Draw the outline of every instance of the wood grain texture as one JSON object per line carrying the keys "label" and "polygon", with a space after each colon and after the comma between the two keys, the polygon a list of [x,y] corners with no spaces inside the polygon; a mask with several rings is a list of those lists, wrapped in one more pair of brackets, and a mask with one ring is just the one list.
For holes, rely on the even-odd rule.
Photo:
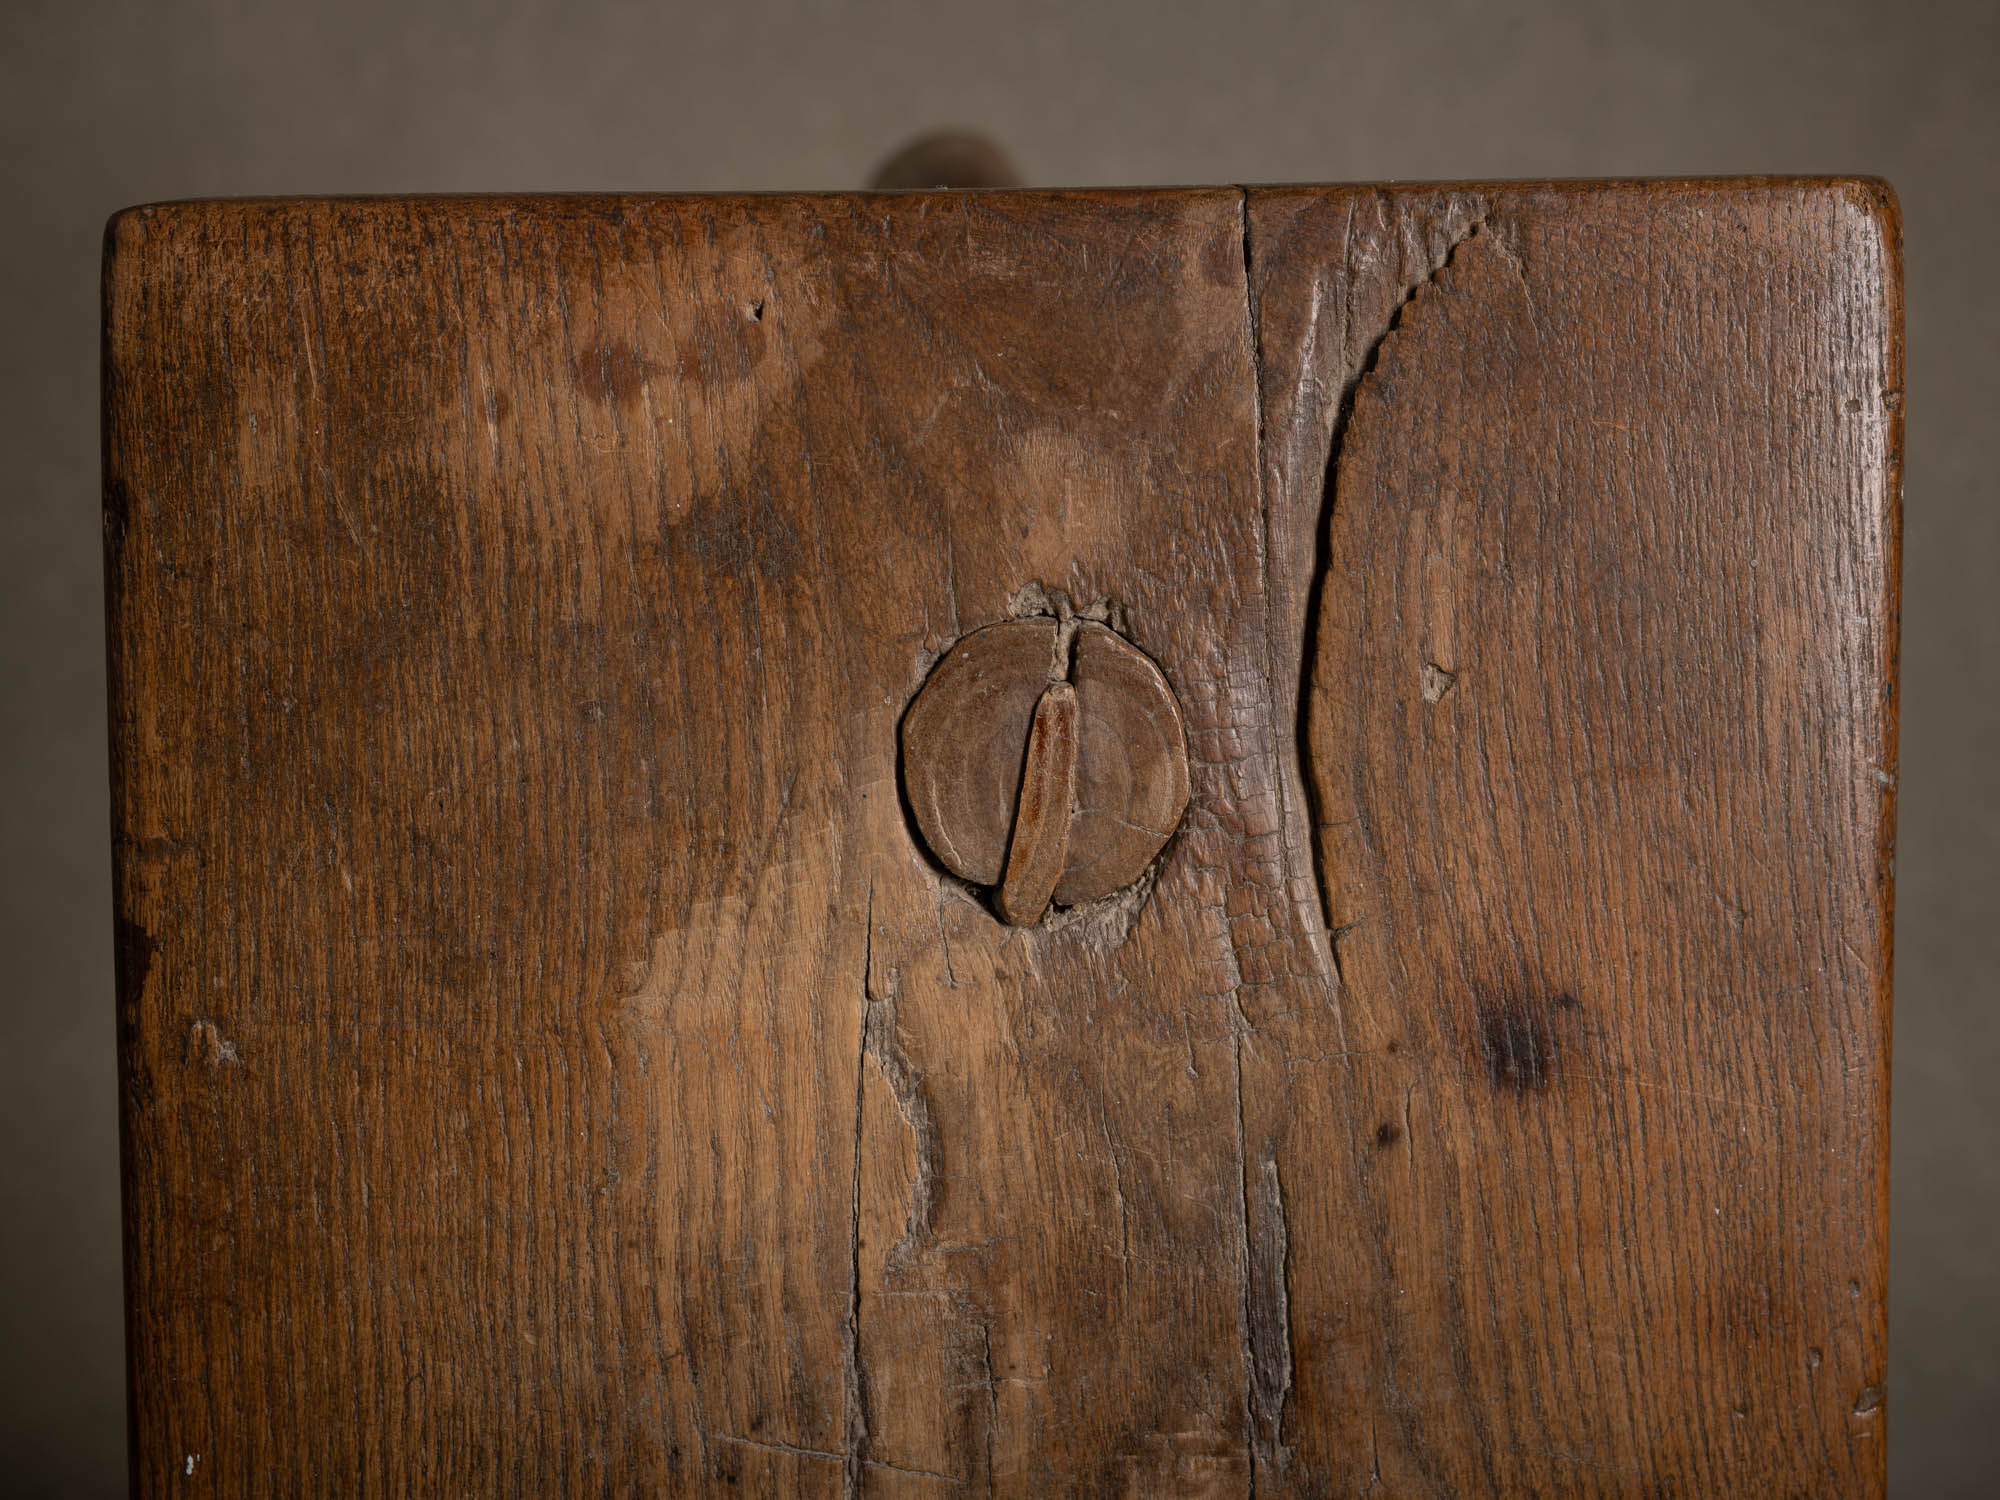
{"label": "wood grain texture", "polygon": [[[1736,183],[1258,195],[1251,205],[1274,513],[1306,513],[1329,484],[1331,512],[1306,677],[1306,745],[1319,861],[1343,981],[1337,1071],[1327,1087],[1282,1092],[1298,1041],[1261,1035],[1246,1051],[1245,1097],[1273,1103],[1250,1148],[1270,1151],[1290,1209],[1291,1463],[1320,1492],[1443,1495],[1873,1495],[1882,1493],[1891,801],[1901,371],[1896,213],[1874,184]],[[1322,1169],[1328,1139],[1351,1142],[1353,1181]]]}
{"label": "wood grain texture", "polygon": [[[1899,324],[1893,209],[1854,183],[1496,189],[208,203],[135,210],[112,221],[106,280],[106,504],[135,1491],[148,1494],[1879,1495]],[[1188,814],[1152,875],[1125,895],[1010,929],[923,851],[898,790],[898,722],[940,653],[1033,585],[1109,602],[1179,696],[1191,757]]]}

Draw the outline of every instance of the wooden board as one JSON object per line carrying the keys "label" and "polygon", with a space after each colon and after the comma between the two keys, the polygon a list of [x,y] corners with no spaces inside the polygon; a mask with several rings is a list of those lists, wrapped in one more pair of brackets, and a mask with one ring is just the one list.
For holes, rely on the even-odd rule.
{"label": "wooden board", "polygon": [[[132,210],[110,226],[106,292],[106,499],[135,1490],[149,1494],[1879,1495],[1899,316],[1894,207],[1868,184],[1774,182],[1505,188],[202,203]],[[923,850],[899,792],[898,721],[947,646],[1056,592],[1114,614],[1179,695],[1191,761],[1189,813],[1152,874],[1124,897],[1011,928]]]}
{"label": "wooden board", "polygon": [[[1259,1035],[1245,1095],[1268,1106],[1248,1145],[1288,1188],[1289,1310],[1298,1357],[1285,1410],[1295,1463],[1329,1494],[1878,1495],[1883,1487],[1890,846],[1901,373],[1896,214],[1880,185],[1848,183],[1261,194],[1250,211],[1260,294],[1267,482],[1294,515],[1330,498],[1316,613],[1309,617],[1303,730],[1318,862],[1343,982],[1333,1076],[1287,1091],[1303,1037]],[[1357,1163],[1348,1179],[1322,1165],[1337,1140]]]}

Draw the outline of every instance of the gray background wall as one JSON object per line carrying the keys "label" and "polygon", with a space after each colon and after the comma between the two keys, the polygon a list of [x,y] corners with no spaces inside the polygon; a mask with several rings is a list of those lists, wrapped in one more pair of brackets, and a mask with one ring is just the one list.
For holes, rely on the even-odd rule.
{"label": "gray background wall", "polygon": [[7,0],[0,26],[0,810],[0,1487],[12,1494],[116,1494],[124,1476],[96,417],[99,235],[106,214],[133,201],[195,195],[506,189],[826,188],[858,185],[875,161],[918,130],[962,121],[1010,144],[1033,181],[1048,185],[1789,171],[1883,173],[1901,192],[1907,232],[1909,416],[1895,1081],[1891,1411],[1893,1491],[1903,1500],[1993,1494],[2000,1458],[2000,911],[2000,545],[1992,419],[2000,370],[2000,276],[1993,275],[2000,9],[1992,0],[1651,3],[1206,3],[844,4],[346,0],[342,4]]}

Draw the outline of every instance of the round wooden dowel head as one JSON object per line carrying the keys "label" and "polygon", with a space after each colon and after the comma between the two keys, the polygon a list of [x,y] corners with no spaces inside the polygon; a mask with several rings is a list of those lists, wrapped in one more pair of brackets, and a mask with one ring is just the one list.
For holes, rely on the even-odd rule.
{"label": "round wooden dowel head", "polygon": [[960,639],[933,670],[905,716],[902,733],[904,787],[924,844],[947,869],[972,884],[996,890],[1002,919],[1023,926],[1039,920],[1048,908],[1080,905],[1113,894],[1139,879],[1165,846],[1185,811],[1189,786],[1185,727],[1173,694],[1156,663],[1104,624],[1036,616],[989,626]]}

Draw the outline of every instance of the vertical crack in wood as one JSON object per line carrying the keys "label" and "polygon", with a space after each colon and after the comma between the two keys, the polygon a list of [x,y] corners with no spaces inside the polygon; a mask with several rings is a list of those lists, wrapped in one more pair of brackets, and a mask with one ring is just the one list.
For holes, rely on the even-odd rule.
{"label": "vertical crack in wood", "polygon": [[870,879],[864,906],[864,952],[861,979],[861,1014],[857,1044],[853,1157],[850,1212],[850,1289],[842,1342],[844,1415],[843,1450],[843,1495],[846,1500],[856,1500],[860,1493],[866,1457],[868,1431],[859,1337],[861,1293],[861,1249],[860,1216],[865,1084],[869,1032],[874,1001],[872,991],[873,887]]}
{"label": "vertical crack in wood", "polygon": [[[1244,335],[1250,356],[1250,388],[1256,433],[1256,486],[1262,529],[1260,576],[1264,590],[1264,702],[1270,725],[1270,764],[1278,821],[1278,869],[1284,905],[1298,918],[1298,931],[1320,973],[1338,980],[1323,919],[1328,905],[1309,820],[1302,836],[1294,823],[1308,808],[1300,723],[1286,739],[1285,714],[1299,721],[1305,698],[1280,693],[1282,649],[1295,648],[1272,583],[1272,486],[1265,483],[1269,438],[1264,411],[1264,337],[1256,287],[1256,250],[1250,226],[1250,191],[1241,188],[1240,204],[1244,285]],[[1242,1039],[1250,1027],[1239,1001],[1236,1007],[1236,1171],[1242,1206],[1242,1353],[1244,1360],[1244,1431],[1252,1496],[1256,1496],[1258,1464],[1283,1465],[1284,1409],[1292,1393],[1292,1321],[1285,1277],[1288,1244],[1276,1157],[1265,1156],[1253,1213],[1250,1154],[1242,1078]],[[1302,873],[1313,879],[1316,899],[1299,890]]]}
{"label": "vertical crack in wood", "polygon": [[[1253,1217],[1242,1066],[1242,1040],[1250,1026],[1237,1000],[1234,1054],[1237,1145],[1242,1222],[1241,1247],[1244,1412],[1249,1495],[1256,1496],[1258,1464],[1279,1462],[1284,1408],[1290,1394],[1293,1363],[1285,1272],[1286,1250],[1281,1198],[1267,1192],[1262,1213]],[[1331,956],[1323,925],[1311,918],[1328,907],[1323,889],[1314,904],[1297,891],[1299,852],[1294,845],[1293,814],[1306,808],[1303,765],[1295,756],[1304,739],[1296,730],[1290,742],[1295,754],[1288,760],[1281,722],[1288,708],[1296,718],[1300,702],[1284,703],[1281,693],[1279,604],[1272,586],[1273,531],[1266,469],[1268,438],[1264,400],[1262,332],[1256,285],[1249,189],[1239,189],[1240,234],[1244,281],[1244,326],[1250,369],[1254,433],[1254,474],[1262,532],[1260,571],[1265,617],[1265,704],[1270,726],[1270,757],[1278,827],[1279,876],[1284,904],[1302,917],[1301,932],[1322,973],[1330,970]],[[1319,865],[1313,859],[1307,867],[1317,882]],[[1304,842],[1310,860],[1312,842],[1309,827]],[[1267,1167],[1275,1180],[1275,1159]]]}
{"label": "vertical crack in wood", "polygon": [[[1421,277],[1406,284],[1381,329],[1352,366],[1329,423],[1320,519],[1316,531],[1317,558],[1312,575],[1298,723],[1300,764],[1317,767],[1339,762],[1353,747],[1334,738],[1314,745],[1315,728],[1322,736],[1344,725],[1350,705],[1314,702],[1325,590],[1332,584],[1333,526],[1356,498],[1341,491],[1350,422],[1384,362],[1392,356],[1392,340],[1408,326],[1411,310],[1430,292],[1468,244],[1489,231],[1483,211],[1446,244]],[[1439,1314],[1449,1329],[1441,1334],[1460,1391],[1474,1389],[1471,1345],[1463,1335],[1467,1318],[1457,1244],[1462,1237],[1456,1203],[1449,1191],[1444,1196],[1441,1266],[1446,1309]],[[1487,1492],[1500,1493],[1505,1488],[1495,1466],[1496,1447],[1487,1415],[1476,1402],[1462,1407],[1471,1429],[1471,1443]],[[1325,819],[1318,795],[1325,781],[1316,777],[1306,784],[1313,801],[1314,853],[1328,924],[1334,923],[1335,871],[1327,869],[1328,842],[1319,835]],[[1400,1419],[1403,1457],[1416,1465],[1432,1489],[1442,1486],[1423,1434],[1413,1425],[1412,1408],[1397,1411],[1391,1402],[1391,1413]],[[1410,1192],[1420,1201],[1413,1104],[1418,1082],[1402,1091],[1402,1138],[1409,1153]],[[1383,1347],[1383,1389],[1398,1389],[1399,1338],[1392,1332]],[[1382,1461],[1376,1424],[1371,1417],[1368,1431],[1370,1490],[1382,1485]],[[1372,1239],[1388,1285],[1391,1229],[1377,1213]],[[1375,848],[1367,801],[1356,792],[1355,810],[1364,847]],[[1335,938],[1343,938],[1374,917],[1346,911]],[[1363,1202],[1370,1196],[1364,1171]],[[1351,1073],[1356,1065],[1351,1057],[1343,1064]]]}
{"label": "vertical crack in wood", "polygon": [[995,1491],[994,1458],[998,1424],[997,1383],[992,1363],[991,1330],[990,1322],[982,1320],[980,1325],[982,1342],[981,1351],[987,1398],[987,1428],[985,1446],[986,1466],[986,1492],[990,1500]]}
{"label": "vertical crack in wood", "polygon": [[[1331,901],[1324,883],[1313,830],[1313,803],[1304,770],[1304,703],[1309,677],[1302,669],[1288,693],[1280,685],[1286,682],[1284,652],[1295,647],[1302,664],[1317,625],[1309,608],[1304,616],[1302,639],[1293,642],[1293,622],[1285,616],[1287,603],[1273,583],[1274,535],[1271,485],[1268,481],[1270,442],[1264,389],[1265,363],[1261,306],[1258,294],[1249,188],[1239,188],[1241,250],[1244,275],[1245,334],[1251,371],[1254,437],[1254,478],[1261,529],[1259,571],[1265,614],[1265,693],[1271,728],[1270,755],[1276,803],[1280,873],[1287,905],[1295,911],[1306,947],[1319,974],[1331,973],[1338,984],[1338,965],[1326,930]],[[1283,726],[1288,718],[1292,722],[1289,738]]]}
{"label": "vertical crack in wood", "polygon": [[1104,1111],[1100,1103],[1095,1113],[1100,1133],[1104,1140],[1113,1175],[1112,1185],[1119,1213],[1120,1241],[1120,1256],[1123,1275],[1123,1292],[1129,1306],[1131,1291],[1131,1258],[1128,1205],[1123,1186],[1122,1158],[1111,1135]]}
{"label": "vertical crack in wood", "polygon": [[1252,1394],[1260,1444],[1266,1461],[1281,1462],[1284,1409],[1292,1388],[1293,1364],[1288,1289],[1289,1236],[1280,1171],[1275,1155],[1264,1155],[1256,1187],[1260,1195],[1258,1225],[1249,1245],[1257,1258],[1252,1267],[1254,1278],[1266,1289],[1255,1305],[1263,1320],[1253,1328],[1252,1349],[1255,1359]]}
{"label": "vertical crack in wood", "polygon": [[1244,1414],[1249,1452],[1249,1495],[1255,1499],[1259,1464],[1283,1468],[1288,1453],[1282,1442],[1285,1408],[1291,1394],[1294,1367],[1288,1290],[1289,1236],[1279,1167],[1274,1154],[1264,1154],[1253,1186],[1242,1079],[1242,1034],[1233,1039],[1241,1227],[1239,1248],[1242,1265],[1241,1329],[1244,1372]]}
{"label": "vertical crack in wood", "polygon": [[1252,1256],[1250,1238],[1250,1213],[1246,1163],[1246,1129],[1242,1077],[1242,1034],[1239,1030],[1233,1038],[1234,1101],[1236,1110],[1236,1146],[1239,1168],[1240,1337],[1243,1372],[1243,1413],[1246,1453],[1246,1493],[1250,1500],[1255,1500],[1257,1489],[1258,1429],[1255,1384],[1256,1357],[1253,1338],[1256,1321],[1253,1311]]}
{"label": "vertical crack in wood", "polygon": [[[1378,366],[1385,345],[1398,330],[1410,305],[1433,283],[1463,245],[1486,227],[1488,213],[1483,209],[1445,249],[1420,279],[1408,283],[1381,329],[1356,362],[1341,391],[1330,422],[1319,515],[1312,530],[1314,558],[1309,578],[1296,700],[1294,764],[1301,768],[1312,764],[1310,707],[1318,662],[1322,613],[1331,562],[1331,528],[1337,512],[1340,466],[1347,430],[1358,396]],[[1311,832],[1308,842],[1315,887],[1320,897],[1322,929],[1334,935],[1330,948],[1337,979],[1344,983],[1337,950],[1337,940],[1358,923],[1339,924],[1333,905],[1333,890],[1323,840],[1317,835],[1323,820],[1322,799],[1312,779],[1301,772],[1301,787]]]}
{"label": "vertical crack in wood", "polygon": [[930,1234],[939,1178],[940,1137],[930,1099],[923,1086],[923,1076],[911,1064],[900,1043],[897,1014],[900,995],[900,980],[892,980],[887,996],[868,995],[863,1026],[863,1053],[880,1071],[911,1135],[916,1167],[903,1234],[886,1254],[890,1265],[906,1265]]}
{"label": "vertical crack in wood", "polygon": [[[1249,191],[1240,194],[1245,329],[1252,372],[1256,479],[1263,548],[1260,564],[1266,616],[1266,691],[1273,732],[1271,760],[1276,785],[1279,846],[1288,905],[1299,915],[1299,932],[1317,970],[1337,991],[1347,983],[1337,944],[1359,923],[1352,919],[1337,927],[1326,845],[1319,835],[1323,801],[1308,768],[1313,765],[1312,710],[1342,450],[1355,400],[1410,305],[1486,222],[1484,212],[1453,239],[1422,277],[1407,286],[1381,329],[1347,375],[1328,422],[1324,475],[1311,528],[1311,562],[1303,580],[1303,611],[1292,613],[1300,582],[1274,555],[1274,501],[1286,497],[1269,482],[1270,440],[1263,387],[1265,364]],[[1242,1080],[1241,1046],[1248,1028],[1239,1006],[1235,1049],[1238,1165],[1242,1220],[1242,1328],[1245,1420],[1252,1496],[1256,1494],[1259,1466],[1282,1467],[1288,1453],[1281,1440],[1295,1367],[1289,1311],[1289,1238],[1281,1176],[1275,1154],[1260,1151],[1254,1175]],[[1343,1053],[1347,1053],[1345,1026],[1335,1005]],[[1297,675],[1287,683],[1284,673],[1294,660]],[[1273,578],[1290,581],[1282,595]]]}
{"label": "vertical crack in wood", "polygon": [[[1265,688],[1267,703],[1277,680],[1269,571],[1271,551],[1269,500],[1264,480],[1266,441],[1262,384],[1262,353],[1254,268],[1249,189],[1239,187],[1239,235],[1244,287],[1244,330],[1249,364],[1254,436],[1253,469],[1262,534],[1260,573],[1264,593],[1266,649]],[[1247,1176],[1245,1105],[1242,1086],[1242,1030],[1238,1029],[1233,1039],[1234,1094],[1241,1222],[1240,1312],[1243,1373],[1247,1495],[1256,1500],[1258,1445],[1254,1389],[1255,1353],[1253,1345],[1253,1281]],[[1285,856],[1285,799],[1282,784],[1277,788],[1281,859]],[[1238,1028],[1248,1024],[1238,999],[1232,994]]]}
{"label": "vertical crack in wood", "polygon": [[929,1235],[939,1175],[939,1132],[922,1080],[901,1047],[897,1029],[899,973],[892,969],[886,994],[875,979],[873,965],[873,888],[871,879],[866,899],[860,1030],[856,1072],[853,1171],[851,1197],[849,1304],[843,1333],[844,1395],[843,1494],[850,1500],[859,1494],[866,1469],[895,1467],[869,1457],[870,1434],[865,1367],[860,1348],[861,1276],[861,1196],[867,1069],[871,1060],[880,1071],[911,1135],[916,1167],[904,1233],[886,1254],[889,1265],[904,1265]]}

